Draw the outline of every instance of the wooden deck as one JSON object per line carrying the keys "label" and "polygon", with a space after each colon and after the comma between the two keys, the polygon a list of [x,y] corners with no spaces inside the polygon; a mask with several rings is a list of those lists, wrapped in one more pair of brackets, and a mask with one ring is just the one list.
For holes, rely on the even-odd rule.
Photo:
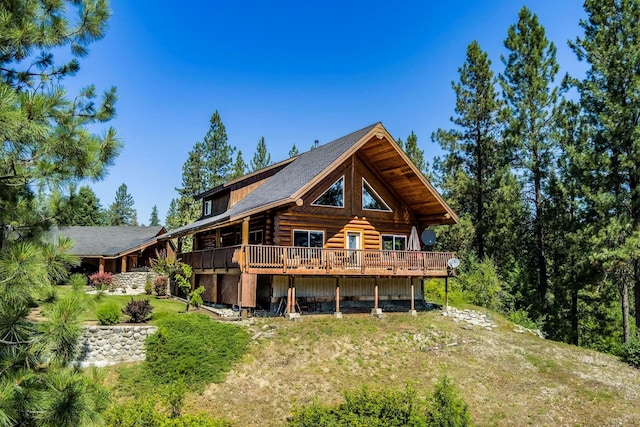
{"label": "wooden deck", "polygon": [[357,250],[255,245],[245,245],[224,248],[200,250],[178,255],[182,261],[192,266],[196,272],[217,269],[240,269],[241,272],[253,274],[288,275],[367,276],[410,277],[445,277],[447,273],[447,260],[455,257],[455,253],[447,252],[398,251],[380,250]]}

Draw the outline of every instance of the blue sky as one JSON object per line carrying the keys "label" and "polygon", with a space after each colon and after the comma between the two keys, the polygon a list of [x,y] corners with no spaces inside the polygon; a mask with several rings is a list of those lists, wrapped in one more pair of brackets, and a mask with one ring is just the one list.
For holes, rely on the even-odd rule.
{"label": "blue sky", "polygon": [[467,45],[476,39],[489,54],[496,74],[504,69],[499,55],[506,53],[503,44],[508,26],[516,22],[518,10],[526,4],[546,27],[548,38],[557,45],[561,71],[580,76],[585,68],[567,46],[567,40],[583,35],[577,21],[585,16],[580,2],[567,0],[540,0],[523,3],[514,0],[361,2],[340,1],[306,2],[198,1],[180,2],[137,0],[112,0],[112,17],[106,37],[90,46],[90,55],[81,62],[80,74],[64,82],[70,90],[93,83],[100,91],[116,85],[119,97],[116,119],[109,123],[116,128],[125,147],[103,182],[89,183],[105,208],[112,203],[118,186],[125,182],[134,199],[139,222],[148,224],[152,206],[157,204],[162,222],[181,182],[181,168],[195,142],[200,141],[207,132],[211,115],[217,108],[226,127],[230,144],[240,149],[247,164],[253,156],[258,140],[264,135],[272,161],[284,160],[294,142],[301,153],[308,150],[316,139],[322,144],[380,120],[394,137],[404,139],[414,130],[428,160],[441,152],[429,137],[438,128],[449,128],[455,100],[450,81],[458,79],[458,68],[463,64]]}

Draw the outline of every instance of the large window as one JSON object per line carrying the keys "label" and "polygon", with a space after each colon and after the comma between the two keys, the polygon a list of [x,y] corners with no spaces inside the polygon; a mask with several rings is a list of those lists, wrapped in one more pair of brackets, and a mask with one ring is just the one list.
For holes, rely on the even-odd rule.
{"label": "large window", "polygon": [[406,242],[407,240],[406,236],[400,235],[382,235],[382,250],[406,250]]}
{"label": "large window", "polygon": [[384,201],[363,177],[362,184],[362,208],[368,210],[372,210],[385,211],[390,212],[391,210],[388,205]]}
{"label": "large window", "polygon": [[344,176],[343,176],[333,184],[319,197],[311,204],[314,205],[325,206],[332,207],[337,207],[344,208]]}
{"label": "large window", "polygon": [[304,230],[294,230],[293,237],[293,242],[294,246],[299,247],[320,247],[320,248],[324,246],[324,231]]}

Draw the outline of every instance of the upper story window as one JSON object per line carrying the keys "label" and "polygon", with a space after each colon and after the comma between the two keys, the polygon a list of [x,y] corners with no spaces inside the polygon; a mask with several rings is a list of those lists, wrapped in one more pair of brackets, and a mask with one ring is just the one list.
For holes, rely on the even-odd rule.
{"label": "upper story window", "polygon": [[407,237],[403,235],[382,235],[382,250],[406,250]]}
{"label": "upper story window", "polygon": [[211,215],[212,209],[212,201],[210,200],[208,200],[204,202],[204,216],[206,216]]}
{"label": "upper story window", "polygon": [[343,176],[329,187],[325,192],[312,203],[312,205],[321,206],[335,207],[344,208],[344,176]]}
{"label": "upper story window", "polygon": [[391,212],[390,208],[382,198],[377,193],[363,177],[362,184],[362,208],[368,210],[375,210],[382,211]]}
{"label": "upper story window", "polygon": [[324,245],[324,231],[308,230],[294,230],[293,235],[293,246],[300,247],[317,247],[322,248]]}

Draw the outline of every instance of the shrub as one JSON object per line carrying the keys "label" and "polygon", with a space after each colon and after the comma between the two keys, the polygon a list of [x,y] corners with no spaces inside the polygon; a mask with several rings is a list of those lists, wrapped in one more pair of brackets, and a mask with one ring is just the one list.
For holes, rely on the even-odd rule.
{"label": "shrub", "polygon": [[68,285],[69,285],[74,289],[80,289],[84,288],[87,284],[87,277],[84,275],[79,273],[75,273],[70,276],[68,280]]}
{"label": "shrub", "polygon": [[203,414],[193,415],[188,415],[172,418],[167,415],[158,412],[153,401],[149,399],[145,399],[140,401],[136,401],[114,405],[105,414],[104,419],[106,427],[230,427],[231,423],[225,420],[217,419],[213,419]]}
{"label": "shrub", "polygon": [[122,309],[122,312],[130,317],[130,321],[133,323],[145,323],[148,319],[153,309],[153,307],[148,299],[135,300],[132,298],[130,302]]}
{"label": "shrub", "polygon": [[161,276],[163,275],[156,277],[153,282],[153,284],[154,290],[157,296],[163,296],[167,295],[167,286],[169,278],[166,276]]}
{"label": "shrub", "polygon": [[538,323],[530,318],[528,312],[525,310],[522,309],[518,310],[514,310],[507,313],[507,319],[513,323],[532,330],[541,329],[541,323],[542,322]]}
{"label": "shrub", "polygon": [[236,361],[246,352],[250,338],[247,332],[239,326],[214,322],[208,316],[200,314],[172,314],[158,321],[159,329],[157,333],[148,337],[145,343],[146,351],[146,359],[143,366],[145,373],[151,382],[158,384],[167,384],[182,380],[186,386],[201,385],[213,382],[218,383],[223,381],[227,373]]}
{"label": "shrub", "polygon": [[97,308],[96,313],[99,323],[103,325],[114,325],[120,323],[121,313],[120,308],[117,303],[113,302],[109,302]]}
{"label": "shrub", "polygon": [[429,400],[426,415],[426,421],[428,426],[439,427],[465,427],[471,425],[470,417],[467,405],[462,398],[458,396],[458,392],[448,377],[444,376],[439,379]]}
{"label": "shrub", "polygon": [[480,262],[471,259],[471,263],[465,271],[460,273],[457,278],[465,294],[465,297],[468,302],[493,310],[498,310],[502,308],[501,293],[502,291],[501,280],[492,259],[488,258]]}
{"label": "shrub", "polygon": [[637,332],[631,337],[630,341],[624,344],[621,357],[623,361],[636,368],[640,368],[640,336]]}
{"label": "shrub", "polygon": [[103,290],[108,288],[111,289],[113,285],[113,277],[112,273],[108,272],[98,272],[89,276],[89,280],[92,286],[99,290]]}
{"label": "shrub", "polygon": [[295,427],[318,426],[368,426],[372,427],[401,426],[420,427],[425,426],[423,418],[418,405],[415,391],[408,387],[403,391],[390,390],[370,391],[365,387],[357,391],[345,393],[345,402],[336,406],[327,406],[317,403],[294,409],[293,415],[289,419],[289,426]]}
{"label": "shrub", "polygon": [[144,290],[146,295],[151,295],[153,291],[153,284],[151,280],[147,278],[147,279],[144,286]]}

